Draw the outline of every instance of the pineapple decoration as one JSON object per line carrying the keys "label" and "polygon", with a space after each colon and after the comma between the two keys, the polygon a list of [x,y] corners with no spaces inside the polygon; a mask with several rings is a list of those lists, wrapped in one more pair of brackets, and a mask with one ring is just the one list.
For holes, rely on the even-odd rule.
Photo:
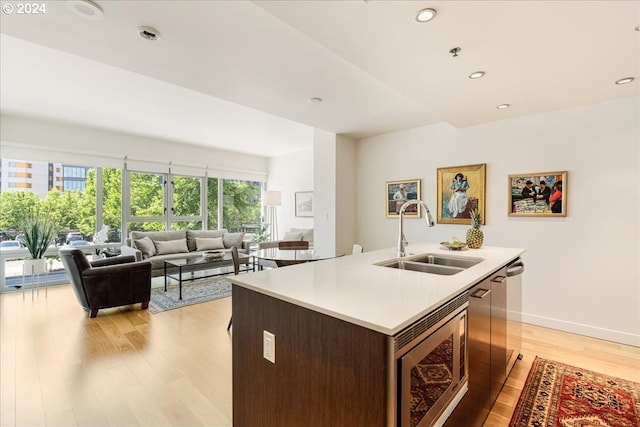
{"label": "pineapple decoration", "polygon": [[481,247],[483,243],[484,238],[484,234],[480,229],[481,219],[481,215],[479,209],[475,208],[470,212],[471,222],[472,228],[467,229],[466,238],[466,242],[469,248],[477,249]]}

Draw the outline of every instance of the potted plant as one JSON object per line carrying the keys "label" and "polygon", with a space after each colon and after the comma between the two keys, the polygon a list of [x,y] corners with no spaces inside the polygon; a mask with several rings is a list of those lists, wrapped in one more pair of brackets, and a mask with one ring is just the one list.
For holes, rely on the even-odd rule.
{"label": "potted plant", "polygon": [[253,242],[258,243],[260,243],[269,239],[270,235],[269,230],[268,232],[269,226],[263,221],[261,221],[253,236]]}
{"label": "potted plant", "polygon": [[20,228],[23,234],[23,242],[30,254],[30,258],[24,260],[24,270],[25,274],[40,274],[45,272],[46,266],[44,255],[49,246],[56,235],[54,223],[47,215],[43,214],[37,209],[29,212],[22,220],[20,224]]}

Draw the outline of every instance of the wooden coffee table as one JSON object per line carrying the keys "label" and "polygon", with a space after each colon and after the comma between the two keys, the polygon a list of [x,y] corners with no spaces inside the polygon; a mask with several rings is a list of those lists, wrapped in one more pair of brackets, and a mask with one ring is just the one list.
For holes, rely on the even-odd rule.
{"label": "wooden coffee table", "polygon": [[[168,279],[173,279],[178,281],[179,285],[179,299],[182,300],[182,282],[189,281],[221,275],[229,273],[220,273],[201,275],[196,276],[192,274],[188,278],[183,277],[183,273],[193,273],[199,271],[210,270],[229,265],[229,261],[233,262],[231,253],[225,253],[224,257],[216,258],[197,257],[172,259],[164,261],[164,290],[167,291]],[[245,264],[245,271],[248,271],[250,255],[244,254],[238,254],[239,258],[240,264]],[[177,274],[170,272],[170,268],[175,271],[176,267],[178,271]]]}

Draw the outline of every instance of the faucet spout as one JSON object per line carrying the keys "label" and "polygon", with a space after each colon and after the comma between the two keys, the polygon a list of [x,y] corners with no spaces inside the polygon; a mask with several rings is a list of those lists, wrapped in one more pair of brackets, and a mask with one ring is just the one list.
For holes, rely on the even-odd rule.
{"label": "faucet spout", "polygon": [[399,227],[398,240],[397,257],[405,257],[405,247],[407,243],[406,239],[404,235],[403,226],[403,217],[406,210],[409,206],[420,204],[425,211],[425,218],[426,222],[429,227],[433,227],[435,223],[433,218],[427,205],[421,200],[409,200],[403,204],[399,212]]}

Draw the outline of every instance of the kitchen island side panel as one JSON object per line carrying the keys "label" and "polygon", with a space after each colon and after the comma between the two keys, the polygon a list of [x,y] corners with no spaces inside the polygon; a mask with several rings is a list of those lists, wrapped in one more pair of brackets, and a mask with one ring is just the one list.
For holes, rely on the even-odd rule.
{"label": "kitchen island side panel", "polygon": [[[232,336],[233,360],[233,425],[237,427],[287,427],[294,426],[317,427],[337,426],[360,427],[386,426],[387,352],[386,335],[235,285],[232,296],[233,322]],[[275,364],[263,358],[263,334],[265,330],[275,334]]]}

